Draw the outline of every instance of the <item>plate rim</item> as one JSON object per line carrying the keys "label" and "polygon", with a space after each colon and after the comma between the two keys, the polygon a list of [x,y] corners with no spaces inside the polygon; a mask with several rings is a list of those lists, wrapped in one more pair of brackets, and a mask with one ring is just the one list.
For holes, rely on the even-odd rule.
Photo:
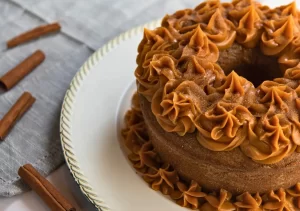
{"label": "plate rim", "polygon": [[93,53],[84,63],[80,68],[73,78],[65,94],[64,99],[62,105],[60,116],[60,140],[63,153],[65,160],[71,174],[75,180],[79,187],[81,191],[86,197],[98,210],[103,211],[112,211],[109,207],[97,194],[90,183],[82,170],[78,161],[76,157],[76,153],[73,146],[72,137],[72,129],[71,125],[72,123],[70,119],[73,113],[73,108],[76,101],[75,101],[77,94],[86,78],[89,74],[95,65],[103,59],[106,55],[123,42],[144,31],[144,28],[154,28],[160,25],[161,19],[157,19],[144,24],[140,25],[122,33],[113,39],[108,42],[100,48]]}

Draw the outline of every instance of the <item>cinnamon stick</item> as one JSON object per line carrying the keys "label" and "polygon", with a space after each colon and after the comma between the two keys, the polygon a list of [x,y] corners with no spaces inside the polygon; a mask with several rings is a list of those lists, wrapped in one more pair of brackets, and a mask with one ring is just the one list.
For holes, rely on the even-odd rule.
{"label": "cinnamon stick", "polygon": [[14,86],[20,81],[27,75],[31,72],[39,65],[43,62],[45,58],[45,54],[40,50],[38,50],[28,57],[15,67],[9,71],[4,75],[0,78],[0,85],[1,85],[7,90],[11,89]]}
{"label": "cinnamon stick", "polygon": [[52,184],[41,175],[39,173],[31,164],[27,164],[21,167],[20,166],[18,173],[21,178],[36,192],[49,207],[51,210],[60,211],[74,211],[76,210],[61,194]]}
{"label": "cinnamon stick", "polygon": [[18,119],[20,119],[23,115],[31,106],[35,101],[35,98],[28,92],[24,92],[20,98],[17,101],[11,108],[4,116],[0,122],[0,140],[3,140],[12,128],[15,123],[16,123]]}
{"label": "cinnamon stick", "polygon": [[35,39],[36,39],[44,35],[58,31],[62,28],[61,27],[59,23],[56,22],[54,23],[40,26],[28,31],[21,34],[13,38],[6,42],[7,48],[12,48],[19,45],[32,40]]}

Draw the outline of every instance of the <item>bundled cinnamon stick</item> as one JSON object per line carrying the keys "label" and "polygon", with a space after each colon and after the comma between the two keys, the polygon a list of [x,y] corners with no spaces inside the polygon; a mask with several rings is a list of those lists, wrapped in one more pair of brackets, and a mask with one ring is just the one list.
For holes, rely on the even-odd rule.
{"label": "bundled cinnamon stick", "polygon": [[38,38],[44,35],[58,31],[62,28],[61,27],[59,23],[51,23],[53,24],[49,24],[37,27],[33,29],[23,33],[6,42],[7,48],[11,48],[17,46],[21,44]]}
{"label": "bundled cinnamon stick", "polygon": [[28,57],[18,65],[14,68],[9,71],[4,75],[0,78],[0,84],[7,90],[11,89],[14,86],[20,81],[28,74],[34,70],[37,66],[43,62],[45,58],[45,54],[40,50],[38,50]]}
{"label": "bundled cinnamon stick", "polygon": [[31,106],[35,101],[35,99],[30,93],[26,92],[22,94],[22,95],[17,101],[11,108],[4,116],[0,122],[0,140],[3,140],[5,137],[9,132],[13,126]]}
{"label": "bundled cinnamon stick", "polygon": [[21,178],[36,192],[49,207],[51,210],[60,211],[74,211],[76,210],[61,194],[52,184],[41,175],[39,173],[31,164],[27,164],[21,167],[20,166],[18,173]]}

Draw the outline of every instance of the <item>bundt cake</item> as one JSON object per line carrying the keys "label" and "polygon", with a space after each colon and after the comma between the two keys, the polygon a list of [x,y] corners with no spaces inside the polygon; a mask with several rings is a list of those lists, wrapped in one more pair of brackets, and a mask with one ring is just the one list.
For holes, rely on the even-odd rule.
{"label": "bundt cake", "polygon": [[162,20],[161,26],[153,30],[145,29],[143,38],[138,47],[137,66],[135,73],[137,84],[137,93],[132,100],[132,109],[125,115],[126,127],[123,131],[125,144],[130,150],[129,158],[137,169],[152,188],[170,196],[182,206],[203,210],[296,210],[300,209],[300,153],[300,30],[300,15],[294,2],[288,5],[279,7],[273,9],[251,0],[235,0],[231,3],[224,3],[215,0],[203,2],[194,9],[186,9],[167,16]]}

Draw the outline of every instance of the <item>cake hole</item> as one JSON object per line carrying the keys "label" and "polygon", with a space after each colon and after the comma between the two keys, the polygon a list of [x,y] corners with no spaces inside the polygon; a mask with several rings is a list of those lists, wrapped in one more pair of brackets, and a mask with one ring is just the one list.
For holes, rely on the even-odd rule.
{"label": "cake hole", "polygon": [[243,77],[252,82],[255,87],[258,87],[263,82],[267,80],[273,80],[277,78],[283,77],[283,72],[280,68],[277,57],[264,55],[259,46],[255,48],[248,48],[244,47],[237,43],[233,43],[231,47],[220,52],[218,63],[221,67],[226,75],[229,75],[233,70],[239,75]]}
{"label": "cake hole", "polygon": [[271,67],[267,65],[260,65],[248,64],[244,64],[235,68],[235,72],[239,75],[245,78],[251,82],[252,82],[255,87],[257,87],[263,82],[267,80],[272,80],[276,78],[282,77],[283,75],[278,65],[277,66],[277,67],[273,65]]}

